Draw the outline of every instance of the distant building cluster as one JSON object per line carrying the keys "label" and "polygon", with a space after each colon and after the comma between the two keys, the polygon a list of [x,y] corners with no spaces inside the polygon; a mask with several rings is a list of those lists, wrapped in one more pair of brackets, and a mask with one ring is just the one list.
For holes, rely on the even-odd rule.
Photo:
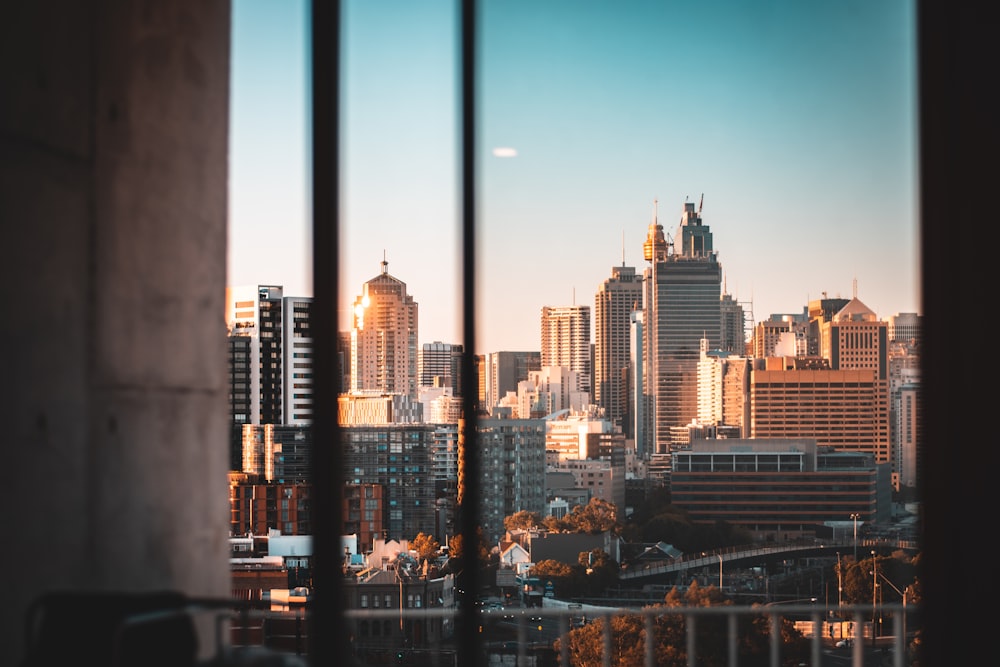
{"label": "distant building cluster", "polygon": [[[538,350],[476,352],[474,377],[462,377],[463,345],[453,342],[419,343],[418,304],[404,282],[389,273],[387,260],[355,299],[350,331],[340,332],[337,350],[342,376],[336,414],[342,427],[343,478],[349,490],[343,513],[361,552],[378,540],[411,540],[420,532],[445,542],[452,533],[460,464],[458,436],[465,392],[473,391],[478,410],[476,443],[481,453],[481,518],[486,541],[497,545],[505,537],[504,518],[523,509],[546,516],[599,497],[612,503],[625,515],[651,489],[662,488],[699,523],[724,521],[745,527],[759,539],[814,535],[856,513],[869,523],[887,519],[894,493],[914,494],[921,467],[919,350],[920,315],[900,312],[882,320],[855,296],[810,300],[799,313],[776,314],[754,323],[752,309],[725,293],[722,268],[700,204],[685,202],[674,235],[666,234],[655,205],[643,247],[644,269],[617,265],[595,291],[594,305],[541,305]],[[228,328],[232,535],[310,533],[308,475],[311,449],[331,444],[311,442],[313,347],[310,329],[311,298],[284,296],[280,285],[229,288],[226,318]]]}

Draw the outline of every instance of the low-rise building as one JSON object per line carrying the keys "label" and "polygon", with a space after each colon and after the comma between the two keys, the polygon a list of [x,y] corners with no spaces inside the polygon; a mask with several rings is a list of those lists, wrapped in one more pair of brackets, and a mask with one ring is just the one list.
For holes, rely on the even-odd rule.
{"label": "low-rise building", "polygon": [[874,453],[841,450],[817,446],[815,439],[725,439],[693,441],[689,448],[674,453],[671,480],[671,503],[687,512],[694,523],[711,524],[721,521],[744,528],[761,540],[780,540],[830,535],[832,525],[857,513],[864,522],[873,523],[889,521],[891,516],[891,471],[888,463],[876,463]]}

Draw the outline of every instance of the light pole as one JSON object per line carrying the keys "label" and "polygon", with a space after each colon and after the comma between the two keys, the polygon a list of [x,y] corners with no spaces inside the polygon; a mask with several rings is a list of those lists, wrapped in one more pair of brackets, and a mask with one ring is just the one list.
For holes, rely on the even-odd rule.
{"label": "light pole", "polygon": [[876,643],[876,615],[877,593],[877,568],[876,553],[873,549],[871,552],[873,571],[873,602],[872,625],[872,647],[874,650]]}
{"label": "light pole", "polygon": [[[721,554],[717,553],[716,555],[719,560],[719,586],[720,592],[723,587],[723,558]],[[710,555],[706,552],[701,552],[701,555],[706,556]]]}
{"label": "light pole", "polygon": [[840,555],[837,551],[837,565],[838,587],[838,608],[842,606],[842,574],[841,570]]}
{"label": "light pole", "polygon": [[879,572],[878,575],[882,578],[884,582],[888,583],[897,593],[901,595],[903,608],[901,630],[903,637],[903,646],[906,647],[907,637],[906,631],[907,617],[906,611],[907,603],[907,591],[904,587],[902,591],[895,586],[883,573]]}
{"label": "light pole", "polygon": [[854,560],[857,564],[857,522],[860,517],[860,514],[855,512],[850,515],[854,522],[854,532],[853,536],[854,550]]}

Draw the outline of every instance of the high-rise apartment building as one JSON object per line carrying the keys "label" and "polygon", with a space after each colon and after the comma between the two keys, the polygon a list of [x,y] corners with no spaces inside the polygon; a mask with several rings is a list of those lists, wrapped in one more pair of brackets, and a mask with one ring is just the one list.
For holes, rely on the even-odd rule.
{"label": "high-rise apartment building", "polygon": [[579,305],[558,307],[543,306],[541,312],[541,367],[562,366],[577,373],[577,390],[591,395],[591,341],[590,330],[591,311],[589,306]]}
{"label": "high-rise apartment building", "polygon": [[357,485],[374,484],[383,487],[383,517],[388,539],[411,540],[420,532],[431,535],[435,534],[435,486],[432,476],[431,453],[437,438],[435,426],[422,424],[395,424],[379,426],[348,426],[342,428],[343,454],[342,479]]}
{"label": "high-rise apartment building", "polygon": [[631,319],[633,312],[642,306],[642,288],[641,277],[637,275],[634,267],[623,266],[612,268],[612,275],[601,284],[595,296],[594,317],[595,338],[594,343],[594,373],[593,402],[604,410],[605,418],[625,432],[628,415],[628,370],[631,356],[630,341]]}
{"label": "high-rise apartment building", "polygon": [[418,305],[407,292],[406,284],[388,273],[388,261],[382,260],[381,273],[365,283],[354,305],[351,336],[351,392],[373,391],[404,394],[417,399],[418,327]]}
{"label": "high-rise apartment building", "polygon": [[643,247],[644,257],[649,264],[644,273],[644,297],[646,340],[646,392],[652,400],[655,452],[668,455],[673,445],[680,444],[687,424],[697,417],[697,369],[702,338],[706,338],[711,349],[719,349],[721,336],[721,293],[722,269],[713,247],[711,229],[702,223],[701,209],[686,201],[675,236],[671,239],[666,238],[655,211]]}
{"label": "high-rise apartment building", "polygon": [[231,468],[240,469],[243,424],[308,425],[312,420],[313,343],[310,325],[312,298],[283,296],[283,287],[274,285],[228,287],[226,318],[228,337],[229,407],[233,426]]}
{"label": "high-rise apartment building", "polygon": [[521,510],[545,514],[545,421],[541,419],[499,419],[488,418],[479,420],[476,442],[479,447],[481,481],[480,514],[486,544],[495,544],[505,533],[504,518]]}
{"label": "high-rise apartment building", "polygon": [[311,326],[312,297],[284,297],[282,301],[282,357],[283,385],[282,392],[284,425],[309,425],[312,420],[313,398],[313,342]]}
{"label": "high-rise apartment building", "polygon": [[234,424],[284,424],[283,375],[283,308],[282,287],[270,285],[227,287],[226,312],[230,360],[230,402],[231,418]]}

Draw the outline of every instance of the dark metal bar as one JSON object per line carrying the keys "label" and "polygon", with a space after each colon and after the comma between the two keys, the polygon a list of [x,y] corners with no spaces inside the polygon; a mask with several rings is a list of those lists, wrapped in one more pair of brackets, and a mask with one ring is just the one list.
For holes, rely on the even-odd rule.
{"label": "dark metal bar", "polygon": [[475,360],[476,348],[476,228],[475,203],[476,186],[475,153],[476,4],[475,0],[461,0],[460,17],[461,60],[460,67],[461,129],[462,265],[463,288],[462,295],[463,349],[461,362],[463,382],[463,420],[459,428],[459,501],[456,508],[463,546],[463,567],[457,578],[459,613],[457,617],[458,649],[458,665],[482,664],[485,655],[483,635],[479,632],[475,602],[480,586],[481,575],[478,564],[479,521],[481,492],[480,467],[477,440],[478,380]]}
{"label": "dark metal bar", "polygon": [[343,533],[343,482],[341,478],[343,463],[337,419],[337,397],[341,375],[336,353],[338,325],[339,207],[339,116],[340,0],[312,0],[311,7],[312,216],[314,298],[311,318],[314,340],[314,365],[311,482],[313,526],[313,596],[310,602],[309,659],[312,665],[341,664],[350,653],[349,636],[343,608],[343,581],[339,558],[340,537]]}

